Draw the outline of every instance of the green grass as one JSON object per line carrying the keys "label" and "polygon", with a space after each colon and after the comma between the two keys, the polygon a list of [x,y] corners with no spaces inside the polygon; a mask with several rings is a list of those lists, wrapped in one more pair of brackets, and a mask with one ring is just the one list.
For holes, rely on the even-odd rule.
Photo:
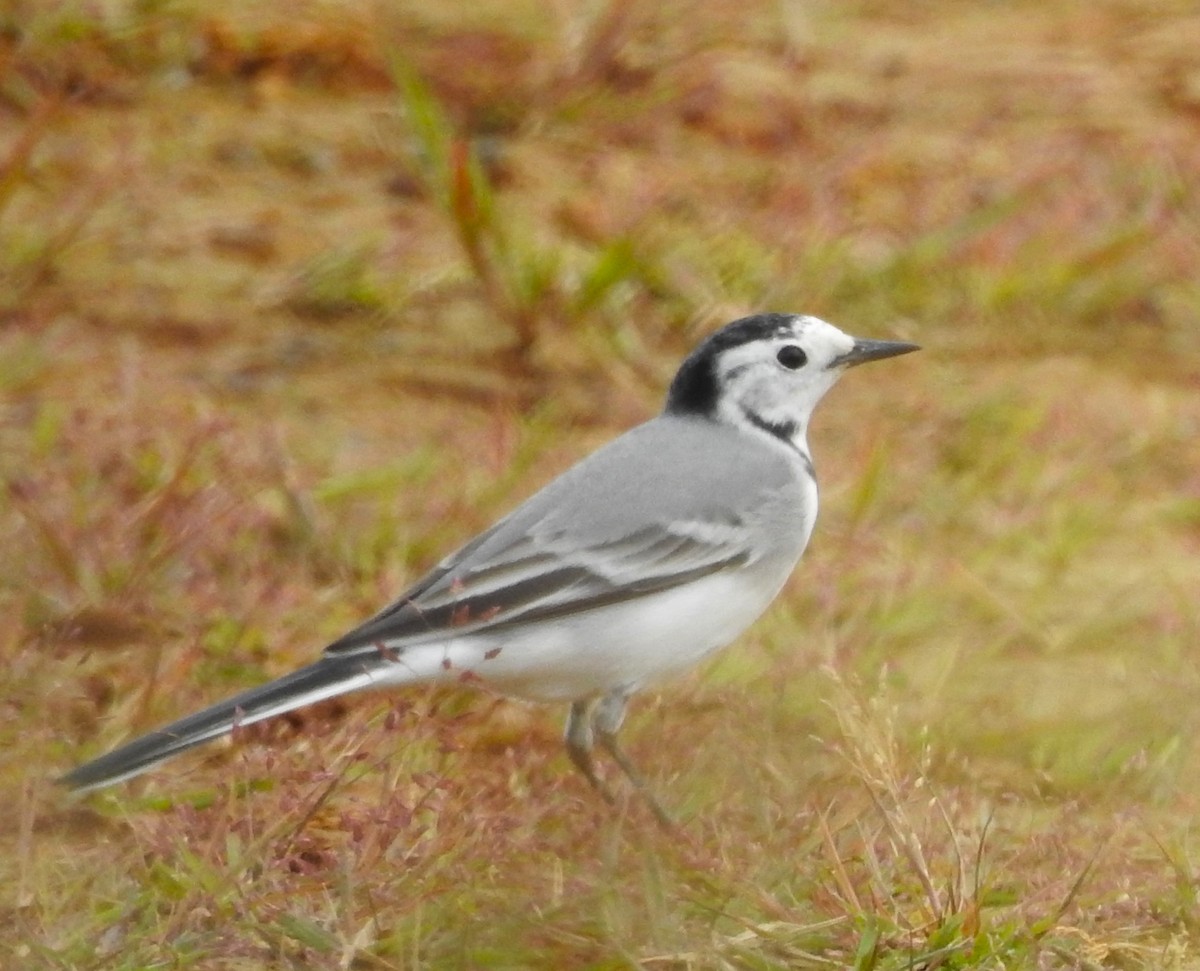
{"label": "green grass", "polygon": [[[1200,422],[1200,300],[1192,9],[1183,3],[721,5],[606,3],[585,14],[497,0],[471,7],[304,4],[290,12],[216,4],[17,4],[5,12],[0,107],[0,790],[10,796],[0,834],[0,966],[61,968],[518,968],[1195,969],[1199,506],[1194,442]],[[844,381],[818,413],[812,434],[824,504],[811,549],[770,615],[700,673],[641,697],[624,732],[629,749],[684,827],[666,838],[636,800],[610,812],[573,772],[560,747],[561,712],[428,689],[328,703],[182,758],[139,781],[74,802],[52,786],[53,775],[121,740],[297,665],[572,460],[655,410],[680,354],[720,322],[757,308],[814,312],[860,334],[918,340],[923,353]]]}

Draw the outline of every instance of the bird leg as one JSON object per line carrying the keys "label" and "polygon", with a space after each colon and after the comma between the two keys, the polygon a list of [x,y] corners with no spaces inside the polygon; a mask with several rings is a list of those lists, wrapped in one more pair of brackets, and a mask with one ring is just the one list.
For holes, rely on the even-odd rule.
{"label": "bird leg", "polygon": [[592,724],[597,740],[622,770],[644,800],[662,827],[670,832],[677,829],[677,823],[661,804],[641,774],[617,742],[617,733],[624,719],[627,705],[630,696],[628,692],[619,690],[604,696],[594,710],[592,717]]}
{"label": "bird leg", "polygon": [[616,801],[610,789],[600,780],[595,771],[593,752],[596,741],[612,757],[644,800],[662,827],[673,831],[677,824],[658,801],[641,774],[618,744],[616,735],[624,719],[629,693],[622,689],[599,698],[572,703],[566,731],[567,751],[573,762],[608,803],[614,806]]}
{"label": "bird leg", "polygon": [[567,753],[573,763],[608,804],[616,806],[616,799],[612,792],[596,773],[593,756],[595,737],[592,722],[592,710],[598,700],[594,698],[573,702],[570,709],[565,732],[565,742]]}

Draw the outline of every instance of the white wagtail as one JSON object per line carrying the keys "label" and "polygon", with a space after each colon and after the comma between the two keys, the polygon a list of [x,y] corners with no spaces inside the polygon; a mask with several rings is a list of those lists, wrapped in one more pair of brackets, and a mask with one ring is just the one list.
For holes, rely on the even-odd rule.
{"label": "white wagtail", "polygon": [[566,751],[588,780],[610,803],[614,797],[595,771],[592,748],[598,741],[644,796],[661,821],[667,817],[615,740],[630,698],[640,688],[686,669],[739,636],[774,599],[805,549],[817,515],[817,487],[806,437],[811,414],[820,399],[850,366],[917,350],[911,343],[855,339],[811,315],[762,314],[735,321],[707,338],[683,363],[670,385],[664,411],[581,461],[438,565],[385,609],[328,646],[315,663],[154,731],[70,772],[61,781],[76,791],[95,789],[135,776],[177,753],[272,716],[358,689],[417,683],[471,683],[519,698],[570,704],[565,735]]}

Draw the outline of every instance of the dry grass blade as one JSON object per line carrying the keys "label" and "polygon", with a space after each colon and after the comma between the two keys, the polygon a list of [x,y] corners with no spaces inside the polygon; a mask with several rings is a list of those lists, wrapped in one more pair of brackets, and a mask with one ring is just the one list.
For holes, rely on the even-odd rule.
{"label": "dry grass blade", "polygon": [[5,209],[28,178],[32,158],[40,142],[50,134],[52,124],[62,108],[61,99],[46,99],[39,102],[32,113],[28,116],[8,151],[0,162],[0,219],[4,218]]}

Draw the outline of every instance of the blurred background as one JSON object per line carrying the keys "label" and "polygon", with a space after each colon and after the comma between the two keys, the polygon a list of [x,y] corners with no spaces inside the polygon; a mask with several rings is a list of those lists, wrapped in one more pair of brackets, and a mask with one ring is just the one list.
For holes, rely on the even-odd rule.
{"label": "blurred background", "polygon": [[[556,0],[238,3],[227,0],[9,0],[0,9],[0,781],[11,811],[0,827],[0,913],[17,930],[0,965],[63,967],[1039,967],[1198,967],[1195,852],[1200,606],[1200,12],[1174,0],[921,0]],[[626,745],[685,823],[676,842],[657,835],[635,801],[613,817],[574,775],[560,750],[561,713],[443,690],[326,704],[81,803],[54,790],[53,775],[123,739],[300,663],[569,463],[656,410],[681,355],[723,322],[762,310],[814,313],[857,335],[918,341],[922,354],[850,375],[819,409],[811,438],[824,500],[812,547],[771,614],[707,669],[644,699],[626,727]]]}

